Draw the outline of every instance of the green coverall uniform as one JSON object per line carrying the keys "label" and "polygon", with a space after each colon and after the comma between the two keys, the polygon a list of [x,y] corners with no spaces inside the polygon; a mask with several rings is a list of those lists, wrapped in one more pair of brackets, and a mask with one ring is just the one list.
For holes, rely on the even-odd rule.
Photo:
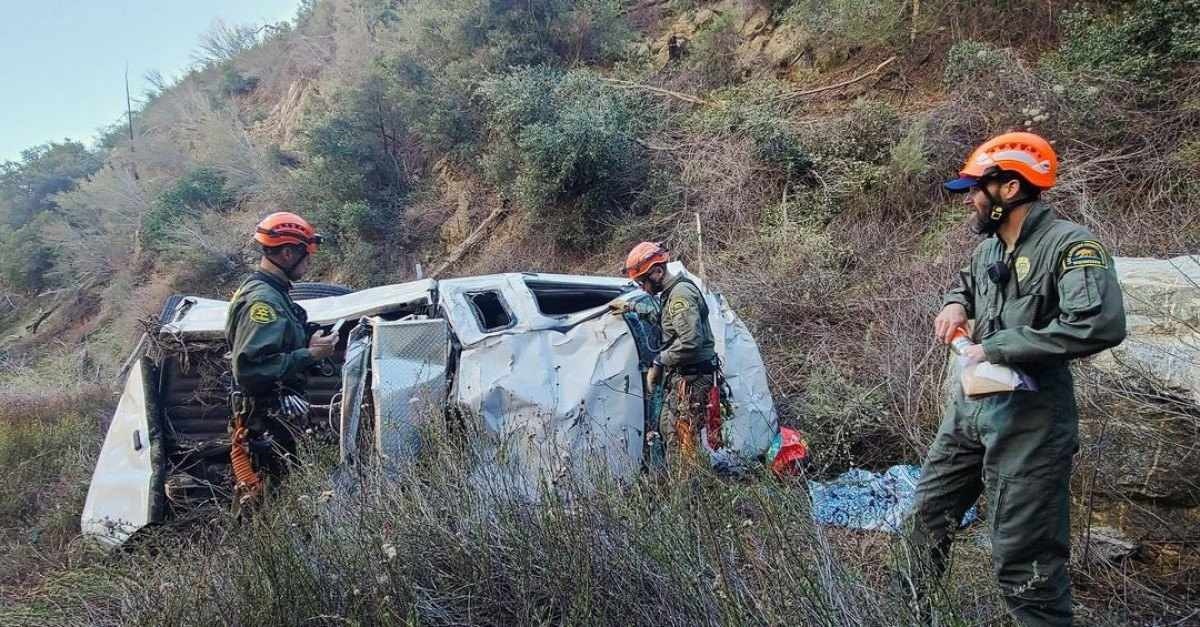
{"label": "green coverall uniform", "polygon": [[[1073,455],[1078,445],[1078,417],[1069,362],[1120,344],[1126,333],[1122,296],[1111,257],[1086,228],[1056,218],[1051,208],[1039,202],[1031,206],[1013,250],[1006,253],[1004,241],[994,236],[977,245],[970,265],[961,272],[959,285],[946,295],[944,305],[958,303],[976,322],[973,339],[981,344],[989,362],[1020,367],[1036,381],[1039,391],[1016,391],[976,399],[965,397],[959,385],[925,460],[919,485],[911,539],[921,555],[928,551],[934,576],[942,574],[953,533],[964,514],[986,487],[992,536],[993,568],[1010,613],[1025,625],[1069,625],[1073,616],[1069,576],[1069,480]],[[989,277],[988,268],[998,263],[1008,266],[1009,278],[1001,284]]]}
{"label": "green coverall uniform", "polygon": [[708,319],[709,309],[701,291],[694,283],[680,274],[668,280],[661,294],[662,306],[660,318],[663,340],[663,347],[655,361],[665,369],[667,377],[664,385],[675,393],[669,395],[666,409],[671,419],[667,424],[673,427],[668,433],[668,450],[678,453],[691,454],[695,449],[695,443],[703,423],[708,394],[718,369],[714,338]]}
{"label": "green coverall uniform", "polygon": [[[283,457],[295,455],[295,441],[292,429],[278,417],[281,394],[290,393],[303,396],[307,383],[307,370],[317,362],[308,348],[309,336],[306,311],[294,302],[288,294],[290,286],[281,279],[261,271],[256,271],[247,278],[236,292],[229,306],[226,328],[226,337],[231,349],[232,370],[236,386],[243,398],[242,405],[243,421],[253,439],[269,433],[282,450]],[[286,469],[285,460],[278,454],[260,455],[260,461],[267,473],[277,476]]]}

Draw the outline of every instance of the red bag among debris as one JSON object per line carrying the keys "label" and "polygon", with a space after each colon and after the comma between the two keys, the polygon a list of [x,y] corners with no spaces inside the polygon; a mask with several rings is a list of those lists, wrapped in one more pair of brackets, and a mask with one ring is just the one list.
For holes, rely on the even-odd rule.
{"label": "red bag among debris", "polygon": [[806,441],[798,431],[785,427],[781,427],[779,436],[780,440],[780,447],[771,463],[772,470],[779,475],[798,475],[809,459],[809,450]]}

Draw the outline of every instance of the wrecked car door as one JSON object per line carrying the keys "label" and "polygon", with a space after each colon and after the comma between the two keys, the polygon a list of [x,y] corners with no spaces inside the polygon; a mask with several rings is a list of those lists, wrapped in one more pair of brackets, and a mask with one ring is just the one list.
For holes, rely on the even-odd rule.
{"label": "wrecked car door", "polygon": [[150,430],[154,422],[149,419],[153,409],[146,401],[152,397],[148,385],[152,380],[152,365],[139,351],[132,360],[125,386],[97,461],[81,518],[81,531],[109,545],[119,544],[129,538],[132,533],[154,519],[160,506],[158,470],[161,466],[161,442],[158,432]]}

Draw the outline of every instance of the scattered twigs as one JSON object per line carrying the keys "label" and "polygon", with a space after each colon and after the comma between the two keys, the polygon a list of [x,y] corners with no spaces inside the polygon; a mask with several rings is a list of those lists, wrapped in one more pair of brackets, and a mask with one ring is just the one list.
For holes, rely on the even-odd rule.
{"label": "scattered twigs", "polygon": [[601,78],[602,82],[618,87],[629,89],[637,89],[671,97],[687,102],[703,106],[713,106],[713,102],[694,95],[684,93],[660,88],[624,80],[612,78]]}
{"label": "scattered twigs", "polygon": [[842,88],[854,84],[879,73],[884,69],[896,61],[897,57],[892,56],[878,65],[872,70],[850,79],[829,85],[811,89],[783,94],[777,97],[777,101],[786,101],[813,95],[824,92]]}

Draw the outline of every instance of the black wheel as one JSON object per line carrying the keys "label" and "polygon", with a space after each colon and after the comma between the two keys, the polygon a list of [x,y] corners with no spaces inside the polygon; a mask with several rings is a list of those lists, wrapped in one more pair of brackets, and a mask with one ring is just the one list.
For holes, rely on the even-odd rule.
{"label": "black wheel", "polygon": [[165,325],[171,322],[179,305],[185,297],[181,294],[176,294],[169,297],[164,303],[159,316],[159,324]]}
{"label": "black wheel", "polygon": [[301,282],[294,283],[290,291],[291,298],[296,301],[313,299],[326,297],[347,295],[356,291],[345,286],[337,284],[321,282]]}

